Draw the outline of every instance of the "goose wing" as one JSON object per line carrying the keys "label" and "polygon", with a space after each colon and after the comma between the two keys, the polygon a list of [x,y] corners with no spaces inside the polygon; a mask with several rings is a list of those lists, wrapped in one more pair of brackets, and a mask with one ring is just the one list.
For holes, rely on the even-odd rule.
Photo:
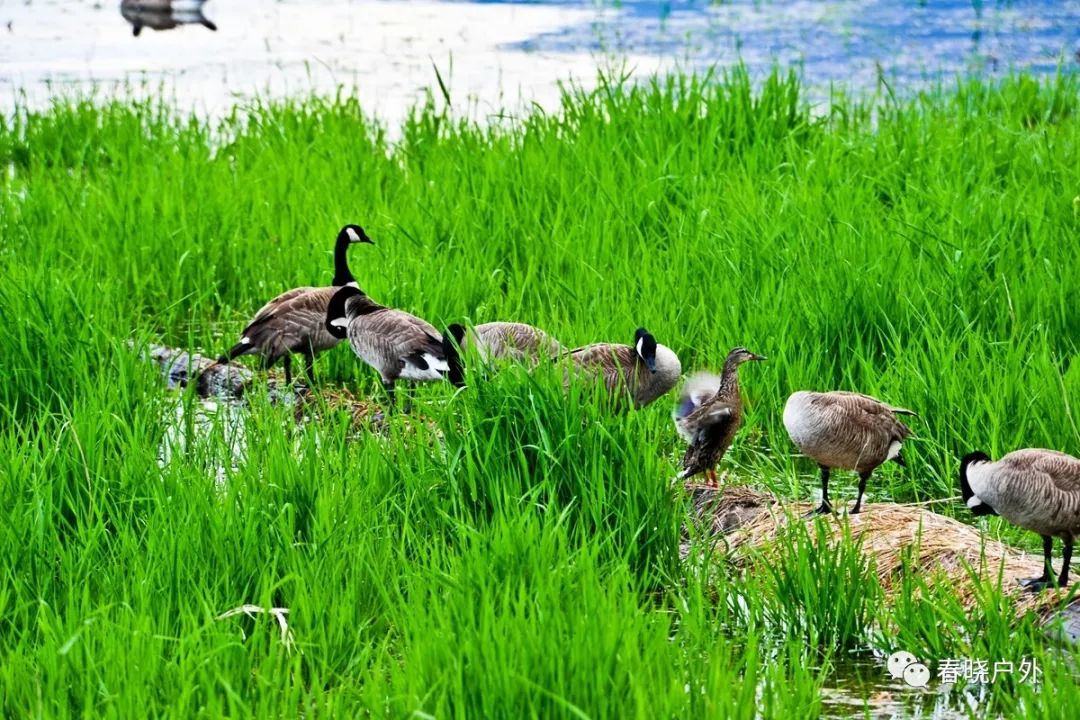
{"label": "goose wing", "polygon": [[576,366],[585,372],[597,374],[609,391],[613,391],[626,381],[628,371],[633,368],[636,360],[636,352],[633,347],[617,344],[599,343],[572,350],[567,355]]}
{"label": "goose wing", "polygon": [[524,323],[508,322],[492,322],[475,326],[475,332],[481,344],[487,348],[493,357],[535,357],[541,355],[552,355],[562,351],[562,346],[545,332],[533,326]]}
{"label": "goose wing", "polygon": [[307,294],[328,288],[310,287],[299,287],[287,291],[275,297],[262,306],[255,314],[249,324],[249,327],[277,311],[283,307],[287,307],[289,303]]}
{"label": "goose wing", "polygon": [[259,348],[272,355],[276,355],[309,350],[321,351],[333,346],[338,341],[326,331],[324,323],[329,302],[337,288],[329,287],[317,288],[296,288],[276,298],[261,309],[254,319],[242,332],[242,342],[254,348]]}
{"label": "goose wing", "polygon": [[889,439],[901,441],[913,435],[912,431],[895,417],[896,414],[917,415],[912,411],[889,405],[869,395],[839,391],[820,395],[814,402],[822,414],[835,421],[838,426],[852,423],[868,428],[877,428],[888,433]]}
{"label": "goose wing", "polygon": [[1070,493],[1080,493],[1080,459],[1058,451],[1042,449],[1025,449],[1010,453],[1001,459],[998,464],[1000,469],[1009,473],[1030,478],[1038,477],[1040,482],[1049,482],[1059,490]]}
{"label": "goose wing", "polygon": [[357,334],[362,334],[361,344],[371,348],[375,356],[389,363],[399,363],[403,371],[402,376],[408,379],[433,379],[449,370],[439,333],[432,325],[418,317],[397,309],[384,308],[368,314],[356,316],[349,326],[350,338]]}

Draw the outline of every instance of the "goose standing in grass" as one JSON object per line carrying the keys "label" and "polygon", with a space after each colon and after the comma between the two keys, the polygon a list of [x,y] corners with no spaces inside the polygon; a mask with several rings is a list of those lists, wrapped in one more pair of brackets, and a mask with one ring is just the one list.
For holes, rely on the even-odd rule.
{"label": "goose standing in grass", "polygon": [[904,467],[900,452],[903,441],[912,435],[911,430],[897,419],[895,415],[917,416],[913,411],[889,405],[869,396],[850,392],[818,392],[800,391],[792,394],[785,405],[783,421],[792,442],[805,454],[817,462],[821,469],[822,505],[811,513],[824,514],[832,511],[828,493],[829,474],[832,469],[855,470],[859,475],[858,497],[851,513],[859,513],[868,478],[877,467],[889,459]]}
{"label": "goose standing in grass", "polygon": [[962,498],[975,516],[995,514],[1022,528],[1038,533],[1043,539],[1044,571],[1041,577],[1021,580],[1021,584],[1034,592],[1055,584],[1051,562],[1053,537],[1061,538],[1063,545],[1063,562],[1057,585],[1067,587],[1074,540],[1080,532],[1080,459],[1057,451],[1042,449],[1023,449],[1009,453],[995,463],[983,452],[969,453],[961,461],[959,478]]}
{"label": "goose standing in grass", "polygon": [[172,29],[184,24],[199,24],[213,31],[217,30],[216,25],[205,17],[202,12],[202,6],[206,0],[121,0],[120,13],[133,26],[133,35],[137,37],[145,26],[157,31]]}
{"label": "goose standing in grass", "polygon": [[[634,346],[606,343],[593,344],[570,351],[564,355],[581,374],[599,379],[610,393],[628,392],[633,401],[634,407],[638,409],[648,405],[672,389],[678,382],[681,372],[681,364],[676,354],[668,348],[657,343],[654,337],[644,328],[636,330]],[[567,373],[564,385],[568,388],[571,381],[571,374]]]}
{"label": "goose standing in grass", "polygon": [[742,347],[737,347],[729,352],[720,376],[704,372],[695,374],[686,383],[673,417],[678,432],[689,444],[683,458],[680,479],[685,479],[702,472],[706,473],[707,485],[717,486],[715,467],[730,446],[742,421],[742,402],[738,379],[738,367],[746,361],[765,361],[765,357],[753,353]]}
{"label": "goose standing in grass", "polygon": [[[466,329],[462,324],[451,324],[446,331],[462,351],[474,348],[480,360],[486,363],[502,359],[534,365],[542,359],[554,357],[563,351],[563,345],[539,328],[524,323],[512,322],[488,322]],[[464,370],[458,352],[448,354],[451,380],[458,383],[463,381]]]}
{"label": "goose standing in grass", "polygon": [[[446,344],[438,331],[430,324],[420,318],[403,311],[382,306],[374,301],[355,285],[349,285],[338,290],[329,303],[324,322],[327,330],[339,340],[347,337],[355,354],[363,361],[377,370],[389,397],[390,407],[394,408],[396,380],[401,379],[419,382],[445,379],[449,372]],[[411,403],[407,402],[405,412],[409,411]]]}
{"label": "goose standing in grass", "polygon": [[342,228],[337,237],[334,255],[335,274],[332,287],[300,287],[286,292],[272,299],[261,308],[241,333],[241,339],[217,362],[226,363],[240,356],[251,354],[262,356],[266,370],[273,366],[279,359],[283,359],[287,385],[292,383],[291,355],[295,353],[305,356],[308,381],[313,381],[313,367],[314,355],[334,347],[341,339],[327,330],[325,323],[328,306],[335,293],[343,286],[357,284],[348,266],[347,255],[348,247],[355,243],[374,243],[360,226],[351,224]]}

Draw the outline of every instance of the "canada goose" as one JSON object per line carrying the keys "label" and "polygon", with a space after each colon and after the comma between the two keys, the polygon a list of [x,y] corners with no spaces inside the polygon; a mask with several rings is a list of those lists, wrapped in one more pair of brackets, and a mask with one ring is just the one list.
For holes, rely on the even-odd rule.
{"label": "canada goose", "polygon": [[832,511],[827,489],[830,469],[847,469],[857,471],[860,477],[857,499],[851,513],[859,513],[867,481],[874,469],[889,459],[904,466],[900,450],[903,441],[912,435],[912,430],[895,418],[897,414],[916,416],[913,411],[888,405],[870,396],[848,392],[818,392],[800,391],[792,394],[785,405],[783,421],[792,442],[805,454],[817,462],[821,468],[822,504],[814,513],[823,514]]}
{"label": "canada goose", "polygon": [[396,381],[400,378],[416,382],[441,380],[448,375],[449,368],[444,340],[434,327],[422,319],[403,311],[382,306],[374,301],[355,285],[349,285],[338,290],[331,300],[325,316],[325,328],[339,340],[347,337],[353,350],[360,359],[377,370],[389,397],[390,407],[394,407]]}
{"label": "canada goose", "polygon": [[172,29],[184,24],[199,24],[213,31],[217,30],[216,25],[205,17],[202,12],[202,6],[206,0],[121,0],[120,13],[133,27],[133,35],[137,37],[145,26],[158,31]]}
{"label": "canada goose", "polygon": [[355,287],[356,281],[348,267],[347,252],[350,243],[374,243],[360,226],[350,224],[342,228],[337,237],[334,255],[335,274],[332,287],[302,287],[287,291],[268,302],[259,310],[242,332],[240,340],[217,362],[226,363],[242,355],[255,354],[264,357],[264,367],[268,369],[279,359],[283,359],[287,385],[291,383],[291,354],[298,353],[305,356],[308,379],[313,380],[313,355],[334,347],[341,339],[328,331],[325,324],[327,310],[331,299],[340,287],[351,284]]}
{"label": "canada goose", "polygon": [[[539,328],[524,323],[512,322],[490,322],[474,326],[468,330],[462,324],[451,324],[446,330],[460,349],[475,348],[479,359],[485,363],[495,360],[506,359],[516,362],[528,362],[534,365],[542,358],[550,358],[563,351],[563,345]],[[451,380],[459,382],[463,380],[463,369],[458,352],[450,352],[448,356]]]}
{"label": "canada goose", "polygon": [[[653,336],[643,328],[636,330],[634,346],[606,343],[593,344],[572,350],[565,354],[580,373],[600,379],[609,392],[629,392],[635,407],[639,409],[648,405],[672,389],[678,381],[681,373],[681,364],[676,354],[668,348],[658,344]],[[567,373],[564,383],[568,388],[572,377]]]}
{"label": "canada goose", "polygon": [[730,446],[742,420],[742,402],[738,379],[738,367],[746,361],[765,361],[765,357],[752,353],[741,346],[730,351],[725,361],[721,377],[705,372],[695,374],[686,383],[673,417],[678,432],[689,444],[683,456],[683,469],[678,478],[684,479],[705,471],[709,484],[716,486],[715,467]]}
{"label": "canada goose", "polygon": [[1063,542],[1063,562],[1057,586],[1067,587],[1074,539],[1080,532],[1080,459],[1057,451],[1042,449],[1023,449],[1009,453],[994,463],[984,452],[972,452],[962,458],[959,477],[962,499],[975,515],[999,515],[1015,525],[1040,534],[1043,540],[1044,571],[1041,577],[1021,580],[1021,584],[1034,592],[1055,584],[1051,561],[1053,538],[1058,536]]}

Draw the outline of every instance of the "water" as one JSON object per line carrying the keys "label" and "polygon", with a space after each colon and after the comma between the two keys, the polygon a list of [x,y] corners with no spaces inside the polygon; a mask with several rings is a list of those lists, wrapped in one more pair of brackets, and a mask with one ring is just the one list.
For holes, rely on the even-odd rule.
{"label": "water", "polygon": [[[0,0],[0,111],[10,113],[17,103],[41,108],[54,95],[98,91],[122,96],[166,93],[179,107],[215,116],[256,95],[275,97],[334,92],[342,85],[358,96],[366,109],[394,125],[436,82],[435,66],[448,83],[456,110],[482,119],[535,102],[550,108],[558,104],[558,82],[572,79],[591,86],[598,68],[621,69],[638,77],[673,69],[701,70],[742,61],[758,76],[774,66],[795,68],[820,95],[833,82],[858,92],[873,89],[883,75],[901,93],[956,75],[998,75],[1017,68],[1039,75],[1080,71],[1080,0],[922,0],[730,0],[725,2],[633,0],[598,4],[590,0],[539,2],[440,2],[432,0],[210,0],[200,10],[215,31],[196,23],[161,32],[145,26],[136,38],[118,3],[83,0]],[[185,1],[196,8],[186,19],[200,20],[198,2]]]}

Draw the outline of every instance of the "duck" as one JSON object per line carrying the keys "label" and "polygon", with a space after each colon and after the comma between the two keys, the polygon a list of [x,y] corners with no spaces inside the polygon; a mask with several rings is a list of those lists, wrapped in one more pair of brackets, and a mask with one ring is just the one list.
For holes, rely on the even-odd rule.
{"label": "duck", "polygon": [[1063,545],[1062,569],[1055,582],[1058,587],[1068,587],[1069,572],[1075,538],[1080,532],[1080,459],[1055,450],[1028,448],[1010,452],[994,463],[984,451],[970,452],[961,459],[959,481],[963,501],[975,516],[999,515],[1014,525],[1039,534],[1043,541],[1044,571],[1040,577],[1019,580],[1021,585],[1034,593],[1055,585],[1052,564],[1053,538],[1061,538]]}
{"label": "duck", "polygon": [[[534,366],[542,359],[556,356],[564,350],[562,344],[542,329],[525,323],[500,321],[480,324],[468,329],[463,325],[455,323],[448,326],[446,335],[452,338],[457,347],[464,351],[474,347],[480,360],[486,364],[496,360],[507,360],[518,363],[527,363]],[[464,371],[459,352],[448,353],[453,380],[462,380]]]}
{"label": "duck", "polygon": [[[680,359],[671,349],[657,343],[653,335],[644,328],[638,328],[635,333],[633,346],[611,343],[597,343],[571,350],[559,358],[567,358],[578,374],[599,379],[610,394],[628,393],[635,409],[640,409],[650,404],[668,392],[678,383],[682,370]],[[565,373],[564,387],[569,388],[572,373]]]}
{"label": "duck", "polygon": [[157,31],[173,29],[181,25],[192,24],[199,24],[212,31],[217,31],[217,26],[203,15],[202,6],[206,0],[121,0],[120,10],[122,15],[132,26],[134,36],[138,37],[145,26]]}
{"label": "duck", "polygon": [[299,287],[278,295],[260,308],[241,333],[239,341],[227,352],[218,359],[217,363],[226,363],[245,355],[258,355],[263,358],[265,370],[271,368],[279,359],[283,360],[287,384],[292,385],[291,354],[300,354],[305,357],[308,380],[314,382],[314,356],[337,345],[341,338],[326,329],[325,320],[330,301],[341,287],[358,285],[348,266],[347,252],[350,245],[358,243],[374,244],[360,225],[348,224],[340,230],[335,243],[334,258],[335,274],[330,287]]}
{"label": "duck", "polygon": [[[388,396],[391,410],[395,407],[395,384],[400,379],[418,382],[436,381],[448,378],[450,368],[447,356],[447,340],[430,323],[405,311],[386,307],[374,301],[356,285],[348,285],[337,290],[330,302],[325,317],[325,327],[330,334],[339,339],[347,339],[355,354],[364,362],[377,370]],[[406,402],[405,413],[409,412],[411,399]]]}
{"label": "duck", "polygon": [[688,443],[682,462],[683,469],[677,477],[684,480],[704,471],[709,486],[718,487],[715,468],[730,446],[742,421],[742,402],[738,379],[738,367],[748,361],[766,361],[765,357],[751,352],[743,347],[736,347],[728,353],[720,376],[707,372],[695,373],[685,384],[673,417],[678,432]]}
{"label": "duck", "polygon": [[914,435],[909,427],[897,419],[896,415],[917,416],[913,411],[890,405],[868,395],[843,391],[823,392],[797,391],[788,398],[783,413],[783,422],[792,442],[803,453],[817,462],[821,470],[822,503],[807,515],[831,513],[832,509],[828,494],[829,475],[832,469],[853,470],[859,474],[858,495],[851,514],[859,514],[867,481],[877,467],[890,460],[904,467],[901,448],[904,441]]}

